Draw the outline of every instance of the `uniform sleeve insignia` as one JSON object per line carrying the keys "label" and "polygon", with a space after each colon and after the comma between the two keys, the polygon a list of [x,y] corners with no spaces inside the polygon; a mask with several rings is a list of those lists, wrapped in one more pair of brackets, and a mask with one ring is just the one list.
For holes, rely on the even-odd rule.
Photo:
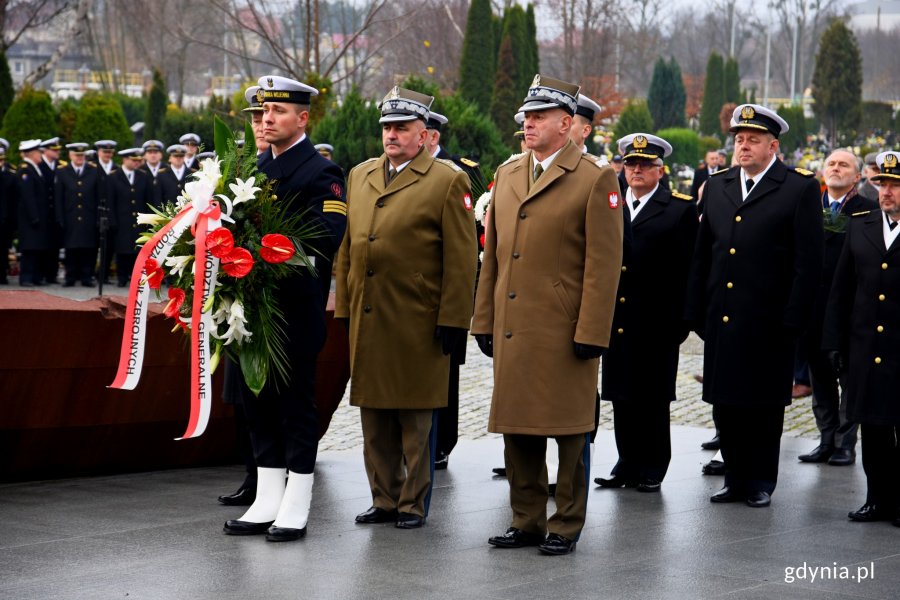
{"label": "uniform sleeve insignia", "polygon": [[463,195],[463,202],[464,206],[467,211],[471,211],[473,208],[472,199],[471,201],[471,196],[468,192]]}
{"label": "uniform sleeve insignia", "polygon": [[793,170],[804,177],[812,177],[814,174],[814,172],[804,169],[797,167]]}
{"label": "uniform sleeve insignia", "polygon": [[692,201],[693,197],[689,195],[678,192],[671,192],[672,197],[678,198],[678,199],[686,201]]}
{"label": "uniform sleeve insignia", "polygon": [[610,209],[617,209],[620,203],[619,198],[619,192],[608,192],[608,202]]}
{"label": "uniform sleeve insignia", "polygon": [[337,213],[346,216],[347,214],[347,205],[345,202],[336,200],[325,200],[323,203],[323,213]]}
{"label": "uniform sleeve insignia", "polygon": [[850,214],[851,217],[855,217],[864,216],[869,214],[873,211],[870,210],[866,210],[868,211],[862,211]]}
{"label": "uniform sleeve insignia", "polygon": [[343,191],[339,183],[331,183],[331,191],[334,195],[339,200],[343,198]]}
{"label": "uniform sleeve insignia", "polygon": [[461,159],[460,157],[460,162],[469,167],[474,168],[479,166],[479,163],[476,162],[464,157],[462,157]]}

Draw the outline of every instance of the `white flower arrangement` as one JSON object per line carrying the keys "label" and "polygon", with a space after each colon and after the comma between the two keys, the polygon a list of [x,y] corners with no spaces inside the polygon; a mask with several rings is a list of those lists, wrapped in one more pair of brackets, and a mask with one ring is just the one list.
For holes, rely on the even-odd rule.
{"label": "white flower arrangement", "polygon": [[474,209],[474,215],[477,221],[483,225],[484,225],[484,220],[491,201],[491,191],[487,191],[480,196],[476,202]]}

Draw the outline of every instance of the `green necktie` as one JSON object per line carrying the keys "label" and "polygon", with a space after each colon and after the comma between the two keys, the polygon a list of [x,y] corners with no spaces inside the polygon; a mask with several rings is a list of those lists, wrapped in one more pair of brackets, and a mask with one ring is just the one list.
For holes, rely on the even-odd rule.
{"label": "green necktie", "polygon": [[533,181],[537,181],[544,171],[543,167],[539,162],[535,167],[533,173]]}

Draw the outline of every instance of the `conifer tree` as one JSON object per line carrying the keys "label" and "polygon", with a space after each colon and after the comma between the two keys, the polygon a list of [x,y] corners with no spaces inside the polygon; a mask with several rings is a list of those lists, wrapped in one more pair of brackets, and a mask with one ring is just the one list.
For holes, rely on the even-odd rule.
{"label": "conifer tree", "polygon": [[459,92],[462,97],[476,104],[484,111],[488,111],[490,107],[494,77],[496,46],[494,40],[494,19],[491,9],[490,0],[472,0],[468,14],[461,59]]}
{"label": "conifer tree", "polygon": [[0,50],[0,122],[2,122],[4,116],[14,100],[15,93],[12,79],[7,60],[4,52]]}
{"label": "conifer tree", "polygon": [[724,102],[732,102],[739,105],[743,101],[740,86],[740,79],[738,63],[733,57],[729,57],[725,63],[724,68]]}
{"label": "conifer tree", "polygon": [[702,103],[700,113],[700,131],[705,134],[712,135],[721,135],[719,124],[719,114],[722,106],[725,102],[724,93],[724,62],[721,55],[713,51],[708,58]]}
{"label": "conifer tree", "polygon": [[161,132],[166,113],[168,102],[168,98],[166,84],[162,74],[159,69],[153,69],[153,82],[149,94],[144,121],[144,139],[157,139]]}
{"label": "conifer tree", "polygon": [[495,76],[490,113],[493,120],[501,134],[501,139],[506,140],[511,139],[516,129],[516,124],[514,120],[515,111],[521,105],[521,101],[524,97],[525,92],[519,93],[516,88],[514,77],[516,70],[516,63],[513,53],[511,36],[507,34],[501,44],[497,70]]}
{"label": "conifer tree", "polygon": [[857,126],[861,115],[862,93],[862,63],[860,51],[856,38],[850,29],[840,19],[833,19],[822,35],[819,45],[812,81],[812,94],[815,100],[814,112],[829,134],[833,144],[837,145],[838,132],[849,132]]}

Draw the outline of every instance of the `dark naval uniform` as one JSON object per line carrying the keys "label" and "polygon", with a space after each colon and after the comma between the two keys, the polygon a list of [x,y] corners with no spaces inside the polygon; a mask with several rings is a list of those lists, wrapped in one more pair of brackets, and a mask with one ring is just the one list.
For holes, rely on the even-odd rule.
{"label": "dark naval uniform", "polygon": [[609,349],[603,358],[601,398],[613,402],[615,435],[619,459],[612,473],[625,480],[662,482],[671,457],[669,415],[669,403],[675,399],[675,387],[680,345],[687,336],[688,328],[684,320],[684,299],[698,225],[696,204],[690,196],[670,191],[660,183],[653,194],[631,222],[632,240],[625,247]]}
{"label": "dark naval uniform", "polygon": [[[877,203],[859,194],[854,186],[846,195],[840,205],[836,217],[832,217],[833,225],[826,225],[824,236],[824,259],[822,276],[818,289],[810,327],[801,340],[804,354],[809,357],[809,368],[813,389],[812,408],[821,437],[821,446],[832,448],[842,448],[852,452],[856,449],[858,425],[847,417],[846,378],[836,373],[821,348],[826,307],[839,257],[845,242],[848,220],[852,214],[879,208]],[[827,191],[823,196],[823,208],[827,209],[828,196]],[[840,393],[837,387],[840,382]]]}
{"label": "dark naval uniform", "polygon": [[161,175],[169,170],[162,162],[158,167],[155,175],[147,163],[145,163],[139,168],[152,177],[151,178],[151,194],[153,198],[153,204],[159,206],[162,202],[163,196],[161,180]]}
{"label": "dark naval uniform", "polygon": [[323,236],[311,241],[310,257],[314,258],[317,275],[312,275],[304,270],[280,281],[275,296],[284,315],[285,352],[291,367],[289,383],[277,387],[271,377],[259,396],[245,395],[244,404],[253,442],[257,466],[264,468],[286,468],[295,473],[310,474],[314,469],[318,439],[318,420],[314,402],[314,385],[316,358],[325,341],[325,303],[330,285],[332,262],[344,234],[347,212],[344,177],[340,168],[320,155],[307,137],[273,159],[271,147],[261,157],[262,170],[275,184],[274,190],[279,202],[289,202],[291,213],[305,212],[304,220],[321,228]]}
{"label": "dark naval uniform", "polygon": [[188,180],[189,176],[197,171],[184,166],[181,179],[179,179],[174,169],[170,167],[169,168],[161,169],[157,177],[157,181],[159,185],[161,198],[162,203],[167,203],[176,204],[178,196],[183,194],[185,184]]}
{"label": "dark naval uniform", "polygon": [[77,280],[86,286],[92,284],[92,277],[96,262],[98,246],[98,216],[101,193],[101,177],[98,168],[85,163],[79,176],[72,164],[57,170],[55,190],[55,202],[56,220],[63,233],[63,246],[66,250],[65,265],[65,283],[71,285]]}
{"label": "dark naval uniform", "polygon": [[52,222],[53,218],[50,211],[47,183],[33,163],[24,160],[18,170],[18,248],[22,255],[20,278],[20,283],[24,285],[38,285],[42,283],[43,275],[41,268],[45,261],[44,257],[49,248]]}
{"label": "dark naval uniform", "polygon": [[8,258],[14,232],[16,228],[17,216],[17,203],[18,187],[15,170],[4,164],[0,168],[0,283],[7,284],[7,274],[9,266]]}
{"label": "dark naval uniform", "polygon": [[809,321],[820,277],[823,253],[822,212],[818,184],[809,172],[792,171],[776,158],[743,201],[740,166],[717,172],[708,179],[686,303],[686,315],[705,339],[703,395],[706,402],[713,404],[715,418],[721,430],[721,448],[726,465],[725,487],[740,495],[771,494],[776,485],[784,409],[791,401],[795,343]]}
{"label": "dark naval uniform", "polygon": [[42,274],[43,278],[49,283],[56,283],[59,267],[59,252],[62,242],[62,233],[56,222],[55,211],[55,187],[57,171],[68,163],[62,160],[57,160],[52,167],[43,159],[38,164],[45,184],[48,197],[49,222],[48,226],[49,230],[48,247],[42,258],[42,262],[38,269]]}
{"label": "dark naval uniform", "polygon": [[[880,209],[851,218],[845,244],[837,266],[827,308],[822,345],[825,350],[839,351],[846,364],[848,419],[860,423],[862,443],[862,462],[867,478],[868,492],[865,506],[849,518],[862,521],[896,517],[900,506],[900,447],[897,440],[900,435],[900,243],[895,240],[886,248],[885,231],[888,227],[885,215]],[[893,522],[900,527],[900,519]]]}
{"label": "dark naval uniform", "polygon": [[140,169],[133,170],[133,182],[129,182],[124,168],[120,168],[106,177],[110,224],[113,234],[116,254],[117,278],[120,287],[125,285],[130,277],[137,255],[136,241],[145,228],[137,224],[137,213],[148,213],[153,202],[151,175]]}

